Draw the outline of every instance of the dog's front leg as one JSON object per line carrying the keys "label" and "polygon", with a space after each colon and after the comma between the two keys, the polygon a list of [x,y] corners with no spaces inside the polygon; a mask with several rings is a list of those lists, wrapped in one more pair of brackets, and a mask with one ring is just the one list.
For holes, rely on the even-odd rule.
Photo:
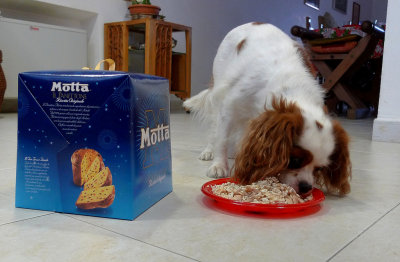
{"label": "dog's front leg", "polygon": [[208,143],[206,147],[202,152],[199,157],[199,159],[206,161],[208,161],[213,160],[214,156],[214,146],[216,142],[216,123],[217,119],[212,119],[209,130],[208,139]]}
{"label": "dog's front leg", "polygon": [[229,177],[228,154],[228,139],[230,135],[230,132],[232,124],[232,115],[223,111],[225,110],[221,110],[217,121],[216,126],[214,152],[214,160],[212,164],[209,168],[207,174],[208,177],[216,178]]}
{"label": "dog's front leg", "polygon": [[214,157],[214,152],[213,154],[214,149],[212,148],[214,148],[212,143],[210,142],[209,142],[206,147],[201,153],[199,157],[200,160],[208,161],[213,159]]}

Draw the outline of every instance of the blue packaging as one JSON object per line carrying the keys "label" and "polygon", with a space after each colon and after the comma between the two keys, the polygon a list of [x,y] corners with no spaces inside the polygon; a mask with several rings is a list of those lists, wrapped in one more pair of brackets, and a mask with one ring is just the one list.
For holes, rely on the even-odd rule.
{"label": "blue packaging", "polygon": [[172,191],[169,103],[169,87],[168,80],[160,77],[122,72],[82,70],[84,71],[51,71],[29,72],[19,74],[18,106],[18,143],[16,192],[15,203],[16,207],[35,209],[94,216],[132,220]]}

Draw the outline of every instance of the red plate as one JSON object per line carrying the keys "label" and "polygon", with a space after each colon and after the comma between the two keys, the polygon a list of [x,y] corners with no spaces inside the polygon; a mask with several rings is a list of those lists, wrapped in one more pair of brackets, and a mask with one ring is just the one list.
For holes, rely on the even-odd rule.
{"label": "red plate", "polygon": [[321,190],[314,188],[312,192],[313,199],[304,203],[294,204],[265,204],[257,203],[241,202],[228,199],[215,195],[212,191],[212,186],[222,184],[228,182],[232,182],[230,178],[223,178],[210,181],[206,183],[202,186],[201,191],[207,196],[217,201],[221,205],[225,208],[246,211],[264,213],[291,213],[301,211],[318,205],[325,200],[325,196]]}

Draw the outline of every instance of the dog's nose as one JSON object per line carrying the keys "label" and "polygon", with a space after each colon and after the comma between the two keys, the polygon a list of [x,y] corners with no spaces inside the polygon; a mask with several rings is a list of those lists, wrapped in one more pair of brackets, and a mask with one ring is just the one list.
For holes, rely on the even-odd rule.
{"label": "dog's nose", "polygon": [[312,187],[313,186],[308,183],[304,181],[300,181],[299,184],[299,193],[301,194],[305,194],[309,192],[310,190],[311,192]]}

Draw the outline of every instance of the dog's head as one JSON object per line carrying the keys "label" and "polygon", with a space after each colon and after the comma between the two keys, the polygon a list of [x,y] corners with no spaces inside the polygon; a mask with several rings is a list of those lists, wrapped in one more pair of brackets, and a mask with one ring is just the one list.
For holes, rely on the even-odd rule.
{"label": "dog's head", "polygon": [[328,116],[315,115],[311,112],[302,111],[295,103],[288,103],[282,99],[273,99],[272,104],[272,109],[266,109],[266,111],[250,122],[248,130],[245,135],[240,148],[237,153],[235,161],[233,178],[241,184],[247,184],[264,179],[269,176],[277,176],[280,181],[291,186],[301,195],[308,195],[315,183],[324,187],[330,192],[342,195],[350,192],[349,178],[351,177],[351,166],[348,148],[349,139],[346,133],[339,123],[331,120]]}

